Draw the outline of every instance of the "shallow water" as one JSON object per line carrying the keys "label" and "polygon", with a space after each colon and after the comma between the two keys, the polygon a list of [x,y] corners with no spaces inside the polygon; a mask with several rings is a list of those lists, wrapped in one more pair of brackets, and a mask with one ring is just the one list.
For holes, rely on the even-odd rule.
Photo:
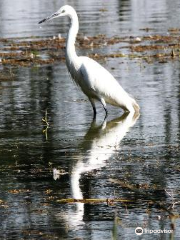
{"label": "shallow water", "polygon": [[[180,187],[180,161],[179,147],[180,135],[180,70],[179,57],[164,62],[156,61],[149,63],[137,58],[108,58],[100,63],[110,70],[123,87],[136,98],[141,108],[141,114],[138,118],[128,115],[121,117],[123,113],[120,109],[108,106],[109,114],[107,121],[103,123],[104,115],[102,107],[98,104],[98,116],[95,124],[92,120],[92,109],[86,98],[71,81],[64,62],[40,66],[20,67],[0,65],[1,76],[0,83],[0,197],[0,233],[1,239],[98,239],[180,239],[179,203],[175,204],[173,209],[169,209],[173,203],[179,201]],[[117,1],[113,0],[108,2],[98,1],[67,1],[76,8],[80,16],[80,32],[85,35],[94,36],[98,34],[139,37],[157,34],[169,35],[169,28],[179,28],[180,12],[180,2],[176,0],[172,4],[168,1]],[[17,0],[15,5],[8,0],[0,1],[0,30],[1,38],[28,38],[57,36],[60,31],[64,37],[68,28],[67,19],[62,20],[55,20],[40,28],[36,23],[43,18],[58,9],[66,1],[34,1]],[[132,201],[126,204],[117,202],[112,204],[102,203],[95,204],[79,203],[60,204],[56,200],[69,198],[114,199],[124,199]],[[87,51],[77,48],[78,52],[89,53],[99,51],[105,54],[113,52],[120,48],[122,52],[131,51],[123,48],[128,43],[123,43],[119,45],[105,46],[101,49],[91,49]],[[153,230],[175,230],[171,233],[147,233],[140,236],[135,235],[135,227]],[[47,112],[49,127],[47,130],[42,120]],[[59,170],[61,175],[53,174],[53,169]],[[148,27],[149,31],[141,30]]]}

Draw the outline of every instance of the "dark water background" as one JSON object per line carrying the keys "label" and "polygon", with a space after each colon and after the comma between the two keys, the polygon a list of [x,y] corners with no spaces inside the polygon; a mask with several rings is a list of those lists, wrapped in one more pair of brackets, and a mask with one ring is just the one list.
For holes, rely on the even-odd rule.
{"label": "dark water background", "polygon": [[[141,115],[137,120],[130,115],[119,118],[124,113],[119,109],[108,106],[109,114],[107,122],[103,124],[104,113],[102,107],[98,105],[98,115],[96,124],[92,122],[92,109],[86,98],[73,84],[69,77],[64,62],[46,65],[28,67],[0,66],[1,73],[6,74],[6,80],[0,79],[0,223],[0,239],[128,239],[180,239],[180,223],[178,215],[180,209],[177,203],[171,213],[159,209],[158,205],[149,206],[147,200],[159,201],[168,207],[173,202],[179,201],[180,189],[180,156],[179,152],[180,130],[180,68],[179,57],[163,63],[156,61],[150,64],[137,59],[119,58],[109,59],[101,62],[107,69],[111,71],[124,88],[136,98],[141,108]],[[6,0],[0,0],[0,38],[23,38],[28,39],[50,37],[57,36],[60,32],[64,37],[68,29],[68,19],[57,19],[41,27],[37,25],[38,21],[59,9],[65,3],[74,6],[78,13],[80,20],[80,33],[89,36],[104,34],[110,37],[115,36],[133,36],[138,37],[157,34],[168,35],[170,28],[178,28],[180,20],[180,1],[157,0],[149,1],[144,0],[108,1],[76,1],[18,0],[14,1]],[[105,204],[57,204],[57,198],[88,198],[118,198],[130,200],[134,202],[126,205],[119,203],[109,206]],[[137,226],[148,229],[175,229],[173,234],[144,234],[138,237],[134,231]],[[151,186],[148,190],[135,191],[111,182],[110,179],[125,181],[133,185]],[[120,45],[106,46],[98,50],[105,54],[115,51],[127,43],[121,43]],[[47,131],[47,137],[43,131],[43,124],[41,120],[47,111],[50,126]],[[53,179],[53,169],[60,170],[63,174],[57,179]],[[77,52],[85,54],[97,51],[94,49],[85,51],[77,48]],[[149,27],[149,32],[141,30]]]}

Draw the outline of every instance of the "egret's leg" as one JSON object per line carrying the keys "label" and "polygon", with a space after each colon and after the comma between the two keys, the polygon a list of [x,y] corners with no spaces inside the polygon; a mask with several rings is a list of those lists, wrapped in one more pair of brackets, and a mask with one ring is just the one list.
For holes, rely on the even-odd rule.
{"label": "egret's leg", "polygon": [[104,99],[102,98],[101,97],[100,101],[103,106],[104,109],[106,114],[105,115],[105,119],[107,117],[108,113],[106,106],[106,103]]}
{"label": "egret's leg", "polygon": [[92,106],[94,114],[94,119],[95,117],[97,112],[96,111],[95,103],[93,99],[89,99],[90,102]]}

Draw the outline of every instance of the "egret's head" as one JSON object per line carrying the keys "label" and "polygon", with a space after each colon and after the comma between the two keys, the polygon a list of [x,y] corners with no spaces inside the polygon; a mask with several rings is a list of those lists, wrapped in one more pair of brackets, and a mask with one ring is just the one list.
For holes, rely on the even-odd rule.
{"label": "egret's head", "polygon": [[46,21],[52,20],[52,19],[64,16],[69,16],[70,18],[75,11],[71,6],[67,5],[66,5],[62,7],[56,12],[50,16],[40,21],[39,24],[40,24]]}

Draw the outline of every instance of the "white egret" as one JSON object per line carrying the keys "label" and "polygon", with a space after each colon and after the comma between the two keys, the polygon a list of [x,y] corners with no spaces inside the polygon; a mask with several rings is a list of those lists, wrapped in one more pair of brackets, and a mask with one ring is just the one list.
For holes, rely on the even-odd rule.
{"label": "white egret", "polygon": [[91,103],[94,113],[95,117],[96,113],[95,101],[100,101],[103,106],[107,116],[106,103],[119,107],[123,109],[128,112],[139,112],[139,107],[135,100],[123,89],[110,72],[109,72],[102,66],[98,63],[92,59],[84,56],[77,56],[75,49],[75,44],[76,38],[79,28],[79,23],[77,14],[73,7],[66,5],[50,16],[40,21],[39,24],[44,22],[58,17],[67,16],[70,18],[71,22],[70,28],[68,34],[66,44],[66,62],[68,70],[76,84],[80,87],[83,92],[88,98]]}

